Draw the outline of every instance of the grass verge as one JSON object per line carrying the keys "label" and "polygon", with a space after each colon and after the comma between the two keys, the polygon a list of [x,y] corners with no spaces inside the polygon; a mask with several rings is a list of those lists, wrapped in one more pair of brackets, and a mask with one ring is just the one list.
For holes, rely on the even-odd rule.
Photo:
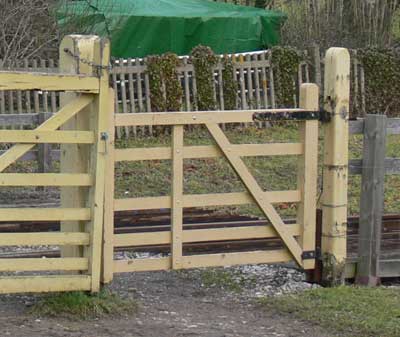
{"label": "grass verge", "polygon": [[31,312],[34,315],[42,317],[65,317],[77,319],[87,319],[105,316],[108,315],[116,316],[136,311],[137,305],[135,301],[122,299],[118,295],[114,294],[108,290],[103,290],[97,294],[92,295],[84,292],[72,292],[51,294],[46,296],[32,307]]}
{"label": "grass verge", "polygon": [[393,337],[400,336],[400,292],[398,289],[384,288],[364,288],[348,286],[333,288],[323,288],[306,291],[298,294],[264,298],[260,303],[268,310],[272,310],[292,315],[319,325],[348,337]]}

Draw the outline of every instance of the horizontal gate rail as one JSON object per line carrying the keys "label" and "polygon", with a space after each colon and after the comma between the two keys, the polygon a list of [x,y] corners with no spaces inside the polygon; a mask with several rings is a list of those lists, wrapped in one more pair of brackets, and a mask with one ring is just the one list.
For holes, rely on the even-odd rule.
{"label": "horizontal gate rail", "polygon": [[[268,251],[259,251],[234,253],[212,254],[185,256],[182,257],[182,263],[181,268],[183,269],[207,267],[230,266],[234,265],[247,264],[270,263],[288,262],[293,260],[291,254],[286,250],[272,250]],[[162,258],[139,259],[129,260],[116,260],[114,263],[114,273],[163,270],[167,270],[171,268],[171,257],[166,257]]]}
{"label": "horizontal gate rail", "polygon": [[0,130],[0,143],[29,143],[33,144],[42,143],[75,144],[93,144],[95,140],[94,132],[90,131],[47,131],[25,130]]}
{"label": "horizontal gate rail", "polygon": [[88,270],[88,258],[45,258],[47,259],[39,258],[16,258],[14,259],[0,259],[0,272],[11,272],[34,271],[81,271]]}
{"label": "horizontal gate rail", "polygon": [[[182,201],[183,207],[199,207],[216,206],[241,205],[250,204],[254,202],[250,194],[246,192],[237,192],[235,193],[226,193],[204,194],[183,195]],[[136,210],[145,210],[163,208],[171,208],[171,196],[163,196],[161,197],[126,198],[124,199],[115,199],[114,206],[115,211]],[[301,192],[297,190],[292,191],[282,191],[264,192],[264,195],[273,203],[295,203],[301,201]]]}
{"label": "horizontal gate rail", "polygon": [[[184,243],[235,240],[247,239],[266,238],[276,238],[276,231],[270,226],[242,226],[244,227],[230,228],[206,229],[201,229],[183,230],[182,241]],[[116,234],[114,237],[114,246],[118,247],[143,246],[152,245],[171,244],[171,235],[170,231],[162,231],[158,232],[125,234]],[[294,236],[299,236],[301,233],[301,226],[297,224],[292,224],[287,226],[287,229],[290,234]]]}
{"label": "horizontal gate rail", "polygon": [[92,76],[88,76],[64,74],[37,73],[2,71],[0,71],[0,90],[4,91],[9,90],[32,90],[55,91],[69,91],[99,94],[99,78]]}
{"label": "horizontal gate rail", "polygon": [[52,275],[50,276],[31,276],[9,277],[0,277],[0,294],[4,294],[28,292],[47,292],[70,291],[89,291],[91,288],[91,277],[88,275]]}
{"label": "horizontal gate rail", "polygon": [[[303,154],[303,145],[300,143],[272,143],[270,144],[235,144],[231,146],[231,151],[239,154],[244,157],[253,156],[274,156],[295,155],[299,155]],[[153,148],[119,149],[115,149],[115,162],[124,161],[160,160],[168,160],[172,159],[171,147],[155,147]],[[206,146],[183,146],[183,159],[195,159],[210,158],[223,157],[222,153],[217,146],[210,145]]]}
{"label": "horizontal gate rail", "polygon": [[29,174],[21,173],[0,173],[0,186],[92,186],[93,182],[92,176],[88,174],[74,174],[52,173],[27,173]]}
{"label": "horizontal gate rail", "polygon": [[253,122],[255,116],[269,113],[278,114],[287,113],[285,114],[310,112],[310,110],[300,109],[258,109],[254,110],[240,110],[218,111],[171,112],[147,113],[141,113],[129,114],[119,113],[115,114],[115,126],[140,126],[173,125],[186,125],[212,123],[246,123]]}
{"label": "horizontal gate rail", "polygon": [[89,233],[56,232],[58,233],[2,233],[0,236],[0,246],[8,246],[27,245],[31,246],[40,245],[56,245],[60,246],[75,245],[89,245],[90,241]]}
{"label": "horizontal gate rail", "polygon": [[80,221],[91,220],[91,212],[89,208],[0,208],[0,217],[1,221],[71,221],[75,220]]}

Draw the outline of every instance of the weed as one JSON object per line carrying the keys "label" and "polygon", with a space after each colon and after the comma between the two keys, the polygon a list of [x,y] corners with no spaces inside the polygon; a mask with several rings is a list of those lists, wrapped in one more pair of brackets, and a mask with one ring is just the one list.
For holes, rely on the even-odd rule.
{"label": "weed", "polygon": [[31,313],[40,316],[48,316],[52,317],[59,316],[65,316],[70,318],[85,319],[93,318],[106,315],[120,315],[126,313],[134,312],[137,308],[137,304],[132,300],[126,300],[121,298],[117,295],[112,293],[108,290],[102,290],[102,291],[94,295],[83,292],[72,292],[51,294],[45,297],[31,308]]}

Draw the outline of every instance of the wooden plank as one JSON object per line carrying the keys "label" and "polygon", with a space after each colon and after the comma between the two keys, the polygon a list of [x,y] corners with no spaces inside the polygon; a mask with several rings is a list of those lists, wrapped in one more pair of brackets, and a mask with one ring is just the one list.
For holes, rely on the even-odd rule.
{"label": "wooden plank", "polygon": [[[249,204],[254,202],[252,196],[247,192],[239,192],[235,193],[226,193],[204,194],[183,195],[183,207],[202,207],[215,206],[238,205]],[[132,210],[141,210],[161,208],[171,208],[171,196],[163,196],[161,197],[148,197],[138,198],[116,199],[114,201],[114,205],[115,211]],[[301,201],[301,193],[297,190],[292,191],[283,191],[263,192],[263,194],[272,203],[295,203]]]}
{"label": "wooden plank", "polygon": [[[62,108],[59,112],[47,120],[34,131],[49,131],[58,129],[63,124],[70,119],[85,107],[93,100],[92,96],[87,95],[83,95]],[[3,154],[0,158],[0,172],[1,172],[35,146],[34,144],[19,144],[14,146]]]}
{"label": "wooden plank", "polygon": [[[115,149],[115,140],[114,113],[108,113],[109,121],[109,137],[107,141],[107,156],[105,177],[109,177],[105,181],[104,210],[103,245],[102,254],[102,270],[101,283],[110,283],[113,279],[113,269],[114,247],[113,239],[114,235],[114,211],[115,175],[115,161],[114,157]],[[115,95],[113,90],[109,88],[109,108],[110,112],[113,112]]]}
{"label": "wooden plank", "polygon": [[256,203],[271,222],[277,232],[293,256],[295,260],[300,266],[303,264],[301,256],[302,252],[301,248],[295,239],[287,231],[281,218],[268,199],[240,157],[230,152],[230,148],[231,144],[217,124],[205,124],[208,130],[220,148],[224,153],[225,156],[236,173],[254,199]]}
{"label": "wooden plank", "polygon": [[371,286],[376,286],[379,282],[379,261],[381,240],[383,211],[384,203],[384,190],[385,170],[381,163],[384,162],[386,150],[386,137],[387,119],[385,115],[367,115],[365,120],[364,131],[363,158],[362,181],[360,208],[360,218],[358,248],[358,253],[359,259],[357,267],[356,283]]}
{"label": "wooden plank", "polygon": [[86,93],[98,93],[99,89],[99,81],[97,77],[81,75],[59,74],[43,73],[33,72],[35,73],[20,72],[0,71],[0,90],[8,91],[9,90],[32,90],[55,91],[70,91]]}
{"label": "wooden plank", "polygon": [[220,111],[206,112],[171,112],[149,113],[136,113],[135,115],[125,114],[115,114],[115,126],[126,126],[169,125],[203,124],[207,122],[224,123],[252,122],[253,113],[250,111],[242,111],[239,113],[236,111]]}
{"label": "wooden plank", "polygon": [[387,134],[400,134],[400,118],[391,118],[387,120]]}
{"label": "wooden plank", "polygon": [[345,265],[347,254],[346,247],[347,211],[348,163],[348,145],[349,129],[348,125],[350,92],[350,56],[348,50],[343,48],[330,48],[326,55],[325,62],[324,109],[332,114],[331,122],[324,124],[325,142],[323,183],[322,206],[323,213],[322,226],[322,253],[325,258],[324,272],[323,277],[326,283],[333,285],[344,283]]}
{"label": "wooden plank", "polygon": [[74,209],[66,208],[0,208],[0,221],[62,221],[85,220],[90,220],[91,216],[90,209],[86,208],[72,208]]}
{"label": "wooden plank", "polygon": [[269,251],[260,251],[248,252],[232,253],[210,254],[187,256],[183,257],[183,268],[197,268],[208,267],[229,266],[245,264],[279,263],[284,262],[288,262],[292,260],[291,254],[286,250],[273,250]]}
{"label": "wooden plank", "polygon": [[28,126],[37,124],[39,121],[39,114],[37,113],[25,113],[23,114],[6,114],[0,115],[0,125],[3,126],[11,126],[15,125],[22,126]]}
{"label": "wooden plank", "polygon": [[49,173],[0,173],[0,186],[91,186],[93,183],[93,178],[88,174],[71,174]]}
{"label": "wooden plank", "polygon": [[[303,145],[300,143],[273,143],[269,144],[238,144],[232,145],[232,150],[242,157],[255,156],[299,155],[303,154]],[[115,150],[115,162],[126,161],[159,160],[168,160],[172,159],[170,147],[151,147],[149,148],[141,148],[119,149]],[[187,146],[183,148],[184,159],[214,158],[224,156],[216,145],[211,145],[209,146]]]}
{"label": "wooden plank", "polygon": [[172,269],[181,269],[183,249],[182,241],[183,221],[183,167],[183,148],[184,128],[182,124],[178,126],[173,126],[172,143],[172,192],[171,217],[172,229],[171,234],[172,238],[171,243]]}
{"label": "wooden plank", "polygon": [[115,126],[134,126],[157,125],[179,125],[194,124],[217,123],[231,123],[252,122],[254,113],[266,113],[299,112],[305,111],[302,109],[252,109],[248,110],[213,111],[179,112],[161,112],[128,114],[115,114]]}
{"label": "wooden plank", "polygon": [[9,259],[0,259],[0,272],[11,272],[34,271],[79,271],[88,269],[88,258],[11,258]]}
{"label": "wooden plank", "polygon": [[[299,241],[302,246],[303,251],[316,251],[315,235],[316,227],[316,204],[317,190],[318,168],[318,121],[314,120],[308,121],[300,122],[299,131],[299,139],[304,145],[304,155],[299,158],[298,171],[297,188],[302,192],[302,200],[298,206],[297,213],[297,221],[304,229]],[[319,107],[319,89],[317,84],[302,84],[300,88],[300,99],[299,106],[304,109],[318,111]],[[315,259],[305,259],[303,262],[303,269],[313,269],[315,266]]]}
{"label": "wooden plank", "polygon": [[384,260],[380,259],[382,260],[379,260],[379,277],[383,278],[386,277],[399,277],[400,275],[400,259],[396,259]]}
{"label": "wooden plank", "polygon": [[54,232],[52,233],[1,233],[0,238],[0,246],[20,246],[27,245],[31,246],[40,245],[56,245],[60,246],[77,245],[88,245],[90,241],[89,240],[89,233],[80,233]]}
{"label": "wooden plank", "polygon": [[87,227],[90,231],[91,243],[90,248],[85,251],[85,256],[89,257],[89,272],[91,276],[91,292],[98,292],[100,289],[100,285],[102,258],[102,246],[104,219],[104,204],[105,192],[107,160],[113,160],[108,157],[109,153],[107,149],[107,139],[103,139],[103,135],[108,135],[110,118],[110,100],[109,79],[108,67],[110,59],[110,41],[97,37],[93,44],[93,60],[95,64],[99,64],[105,67],[101,70],[99,81],[100,82],[99,95],[94,99],[93,108],[95,117],[92,123],[91,127],[96,135],[96,144],[91,148],[90,157],[90,163],[89,167],[91,175],[95,178],[95,184],[89,189],[88,204],[91,209],[92,218]]}
{"label": "wooden plank", "polygon": [[[129,93],[130,107],[130,111],[131,113],[135,113],[136,111],[135,95],[134,82],[133,76],[131,72],[130,71],[128,75],[129,89]],[[136,127],[134,127],[130,129],[132,129],[134,136],[138,135],[137,134],[137,130]],[[128,62],[128,65],[132,65],[133,63],[133,61],[130,57],[127,62]],[[115,114],[117,111],[118,110],[115,110]]]}
{"label": "wooden plank", "polygon": [[[400,174],[400,158],[385,158],[384,162],[385,174],[386,175],[396,175]],[[362,174],[363,163],[363,159],[351,159],[353,160],[349,160],[349,174],[354,175],[358,175]]]}
{"label": "wooden plank", "polygon": [[[185,243],[218,241],[231,240],[272,238],[277,236],[276,231],[270,226],[243,226],[245,227],[222,228],[183,230],[183,242]],[[126,234],[118,234],[114,235],[114,243],[115,247],[144,246],[150,245],[171,244],[171,235],[170,231],[163,231],[161,232],[138,233]],[[288,230],[293,236],[297,236],[301,234],[301,229],[299,225],[288,225]]]}
{"label": "wooden plank", "polygon": [[33,144],[44,143],[52,143],[67,144],[71,143],[76,144],[90,144],[94,143],[94,133],[91,131],[47,131],[25,130],[0,130],[0,143],[29,143]]}
{"label": "wooden plank", "polygon": [[[213,254],[195,255],[182,257],[183,261],[182,268],[186,269],[216,266],[228,266],[242,264],[278,263],[291,261],[292,257],[286,250],[273,250],[269,251],[260,251],[235,253]],[[166,270],[170,269],[171,261],[171,257],[166,257],[162,258],[137,259],[127,260],[118,260],[114,261],[114,273],[147,271]]]}
{"label": "wooden plank", "polygon": [[78,275],[74,276],[64,275],[56,276],[32,276],[8,277],[0,278],[0,293],[3,294],[34,292],[40,292],[38,293],[49,292],[74,291],[85,291],[90,290],[91,277],[87,275]]}
{"label": "wooden plank", "polygon": [[[59,48],[59,53],[60,57],[59,62],[60,71],[65,73],[78,74],[93,76],[95,69],[90,65],[83,63],[63,51],[67,48],[86,60],[93,59],[94,51],[94,41],[98,38],[93,36],[83,38],[75,35],[64,37]],[[67,173],[88,173],[90,170],[90,155],[91,145],[61,144],[60,149],[60,172]],[[94,96],[90,95],[91,99],[79,112],[61,124],[62,130],[93,130],[93,124],[96,120],[96,115],[93,105]],[[80,208],[89,207],[88,202],[88,192],[87,188],[77,187],[60,187],[61,206],[65,208]],[[87,221],[62,221],[60,225],[63,232],[80,232],[89,231]],[[61,248],[61,257],[81,257],[89,250],[79,246],[67,246]],[[72,104],[80,99],[81,95],[74,93],[60,93],[60,102],[61,110]]]}

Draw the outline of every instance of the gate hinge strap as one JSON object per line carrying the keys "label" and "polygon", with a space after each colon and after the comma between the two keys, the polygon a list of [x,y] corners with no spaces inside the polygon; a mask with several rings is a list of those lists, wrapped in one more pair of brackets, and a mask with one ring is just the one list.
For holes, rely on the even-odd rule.
{"label": "gate hinge strap", "polygon": [[253,121],[277,121],[286,120],[299,121],[314,120],[318,120],[322,122],[329,122],[331,119],[331,113],[323,109],[318,111],[312,110],[308,111],[306,110],[292,111],[288,111],[268,112],[270,111],[262,112],[257,112],[253,114]]}

